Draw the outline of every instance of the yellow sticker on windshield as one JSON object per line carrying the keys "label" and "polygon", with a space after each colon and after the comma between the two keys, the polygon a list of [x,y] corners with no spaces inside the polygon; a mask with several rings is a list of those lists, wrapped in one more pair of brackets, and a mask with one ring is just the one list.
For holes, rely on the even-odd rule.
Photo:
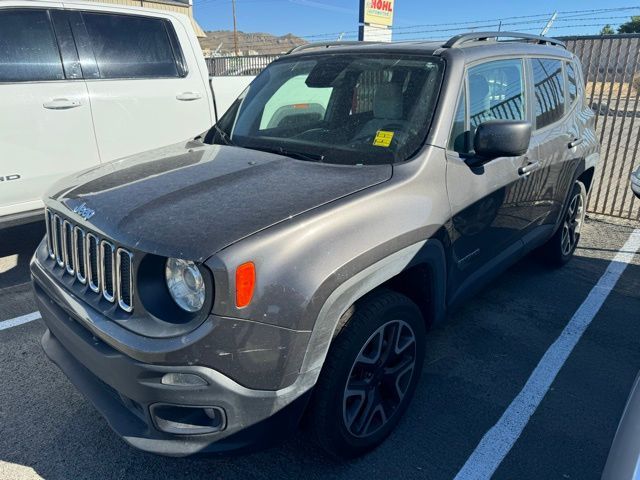
{"label": "yellow sticker on windshield", "polygon": [[374,146],[385,147],[389,147],[391,143],[394,136],[394,132],[379,130],[376,134],[373,144]]}

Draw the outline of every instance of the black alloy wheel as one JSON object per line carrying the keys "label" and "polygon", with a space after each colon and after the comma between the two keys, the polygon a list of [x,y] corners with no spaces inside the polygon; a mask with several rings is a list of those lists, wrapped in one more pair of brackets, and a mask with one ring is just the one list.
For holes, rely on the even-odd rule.
{"label": "black alloy wheel", "polygon": [[313,393],[306,419],[315,440],[331,456],[342,459],[351,458],[364,454],[379,445],[394,429],[409,405],[421,376],[426,346],[426,331],[425,322],[418,306],[405,296],[393,291],[382,289],[368,295],[353,306],[341,321],[338,332],[329,348],[326,359]]}

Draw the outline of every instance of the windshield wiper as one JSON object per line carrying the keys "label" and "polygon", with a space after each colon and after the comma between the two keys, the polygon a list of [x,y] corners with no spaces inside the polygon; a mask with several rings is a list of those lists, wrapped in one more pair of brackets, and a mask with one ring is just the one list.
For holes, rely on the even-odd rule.
{"label": "windshield wiper", "polygon": [[230,146],[234,146],[234,142],[231,139],[229,135],[216,124],[214,124],[213,127],[224,142],[224,144]]}
{"label": "windshield wiper", "polygon": [[286,149],[282,147],[253,146],[248,146],[244,148],[246,148],[287,156],[294,159],[317,162],[323,162],[325,157],[324,155],[316,154],[312,154],[294,151]]}

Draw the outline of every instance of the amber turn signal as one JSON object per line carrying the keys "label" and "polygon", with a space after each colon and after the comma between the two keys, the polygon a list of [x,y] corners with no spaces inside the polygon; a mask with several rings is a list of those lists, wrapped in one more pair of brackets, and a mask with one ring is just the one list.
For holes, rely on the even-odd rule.
{"label": "amber turn signal", "polygon": [[255,265],[250,261],[239,266],[236,271],[236,307],[241,308],[246,307],[251,301],[253,296],[256,278]]}

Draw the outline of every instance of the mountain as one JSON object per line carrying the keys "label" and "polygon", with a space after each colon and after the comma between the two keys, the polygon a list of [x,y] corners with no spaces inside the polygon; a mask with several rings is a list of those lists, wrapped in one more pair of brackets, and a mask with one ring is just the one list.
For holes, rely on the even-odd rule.
{"label": "mountain", "polygon": [[[287,52],[296,46],[302,45],[309,42],[292,34],[288,34],[281,36],[276,36],[266,33],[247,33],[238,31],[238,50],[241,55],[278,54]],[[234,55],[234,40],[232,31],[222,30],[217,31],[206,31],[206,38],[200,38],[200,44],[206,56],[211,56],[218,48],[222,44],[218,52],[219,55]]]}

